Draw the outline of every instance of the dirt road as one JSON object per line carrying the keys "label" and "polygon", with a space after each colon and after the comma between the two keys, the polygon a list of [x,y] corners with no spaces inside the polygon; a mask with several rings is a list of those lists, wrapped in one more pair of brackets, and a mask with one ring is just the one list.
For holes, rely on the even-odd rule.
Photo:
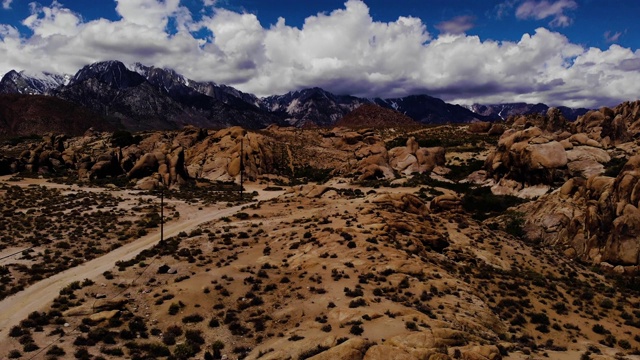
{"label": "dirt road", "polygon": [[[41,280],[22,291],[0,301],[0,343],[4,342],[11,327],[18,324],[32,312],[41,310],[58,296],[61,289],[70,283],[76,281],[81,281],[86,278],[91,279],[96,278],[104,272],[113,268],[116,261],[132,259],[142,251],[155,245],[159,240],[159,229],[149,234],[104,255],[81,265],[57,274],[49,278]],[[216,209],[206,208],[202,210],[197,210],[165,225],[164,232],[166,238],[174,236],[183,231],[188,232],[203,223],[224,217],[232,215],[248,204],[233,207]],[[267,200],[278,196],[283,192],[260,192],[257,200]],[[49,184],[40,184],[46,186]]]}

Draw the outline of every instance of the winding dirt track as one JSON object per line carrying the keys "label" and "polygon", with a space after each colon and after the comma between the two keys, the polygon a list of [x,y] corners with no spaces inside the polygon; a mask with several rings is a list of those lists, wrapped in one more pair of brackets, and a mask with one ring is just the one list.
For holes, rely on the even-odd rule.
{"label": "winding dirt track", "polygon": [[[76,281],[81,281],[86,278],[92,279],[113,268],[116,261],[132,259],[142,251],[151,247],[159,241],[159,229],[151,233],[102,256],[38,282],[28,287],[24,290],[0,301],[0,343],[4,342],[11,327],[18,324],[32,312],[41,310],[59,295],[59,291],[70,283]],[[192,213],[164,226],[164,234],[166,238],[174,236],[183,231],[187,232],[206,222],[232,215],[251,203],[233,207],[218,209],[206,209]],[[282,192],[262,193],[256,199],[261,200],[266,200],[279,196]],[[46,186],[50,184],[39,184]]]}

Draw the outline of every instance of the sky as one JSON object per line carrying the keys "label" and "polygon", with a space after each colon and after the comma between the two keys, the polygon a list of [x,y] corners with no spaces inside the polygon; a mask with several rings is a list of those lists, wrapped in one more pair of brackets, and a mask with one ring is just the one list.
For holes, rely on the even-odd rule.
{"label": "sky", "polygon": [[317,86],[337,94],[391,98],[424,93],[458,104],[523,102],[594,108],[640,99],[640,1],[634,0],[317,0],[52,0],[0,0],[0,75],[13,69],[31,74],[42,72],[73,74],[83,66],[97,61],[112,60],[171,68],[195,81],[215,81],[262,97]]}

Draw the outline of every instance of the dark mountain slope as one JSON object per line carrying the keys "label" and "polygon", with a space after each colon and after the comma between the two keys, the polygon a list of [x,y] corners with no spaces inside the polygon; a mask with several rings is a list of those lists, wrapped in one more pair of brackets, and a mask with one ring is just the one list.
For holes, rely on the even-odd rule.
{"label": "dark mountain slope", "polygon": [[3,94],[0,98],[0,137],[7,138],[7,137],[26,136],[35,134],[40,135],[50,132],[62,133],[74,136],[81,135],[88,129],[92,127],[101,131],[110,131],[115,130],[115,126],[106,122],[102,117],[75,104],[54,97],[37,95]]}
{"label": "dark mountain slope", "polygon": [[418,125],[414,120],[399,112],[391,109],[384,108],[378,105],[372,104],[364,104],[347,114],[334,125],[339,126],[356,128],[359,127],[392,127]]}

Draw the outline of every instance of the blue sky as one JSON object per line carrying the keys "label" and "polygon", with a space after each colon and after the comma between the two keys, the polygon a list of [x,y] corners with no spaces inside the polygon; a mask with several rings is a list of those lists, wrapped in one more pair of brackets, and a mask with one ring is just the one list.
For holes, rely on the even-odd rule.
{"label": "blue sky", "polygon": [[43,0],[38,3],[22,0],[0,0],[0,75],[12,69],[39,72],[74,73],[78,68],[91,62],[111,59],[172,68],[195,80],[223,83],[260,95],[276,94],[318,85],[332,92],[357,95],[393,97],[425,92],[456,103],[527,101],[572,106],[613,105],[621,101],[637,99],[640,93],[640,23],[636,19],[640,11],[640,0],[570,0],[325,0],[319,1],[265,0]]}
{"label": "blue sky", "polygon": [[[576,0],[577,7],[565,11],[571,22],[566,26],[551,26],[552,16],[543,19],[529,18],[516,18],[515,12],[520,1],[487,0],[364,0],[370,9],[370,13],[374,20],[386,22],[394,21],[400,16],[413,16],[422,19],[430,32],[439,33],[436,25],[460,17],[468,16],[472,27],[465,33],[478,36],[482,39],[505,40],[517,41],[525,33],[531,33],[541,26],[557,30],[566,36],[573,42],[589,47],[607,48],[613,43],[636,49],[640,49],[640,21],[636,18],[640,11],[640,1],[630,0]],[[301,1],[297,0],[217,0],[216,6],[238,12],[246,12],[256,15],[264,28],[276,23],[279,17],[285,18],[288,25],[301,27],[308,16],[323,12],[327,13],[344,6],[344,0]],[[94,20],[100,18],[119,20],[120,16],[115,9],[115,1],[103,0],[58,0],[66,7],[82,15],[85,20]],[[20,0],[12,0],[10,4],[11,10],[0,12],[0,23],[14,25],[26,34],[31,33],[28,27],[21,26],[21,22],[30,15],[30,1]],[[210,14],[214,10],[203,8],[203,0],[182,0],[182,4],[191,10],[195,17],[205,14]],[[50,5],[50,1],[38,1],[43,5]]]}

